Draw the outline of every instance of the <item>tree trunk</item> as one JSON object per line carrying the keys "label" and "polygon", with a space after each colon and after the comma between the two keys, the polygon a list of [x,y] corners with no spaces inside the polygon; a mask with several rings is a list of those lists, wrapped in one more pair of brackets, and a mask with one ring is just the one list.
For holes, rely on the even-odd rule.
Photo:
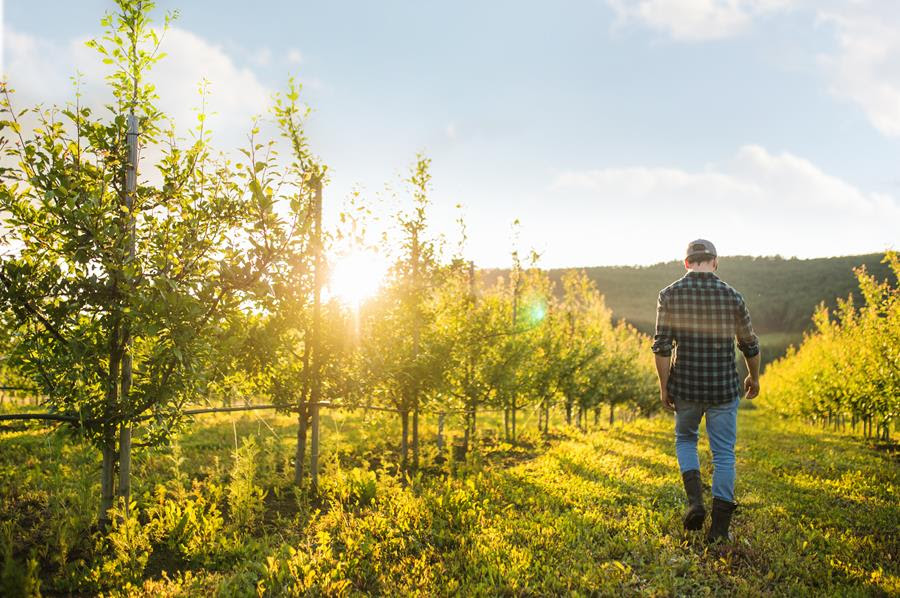
{"label": "tree trunk", "polygon": [[436,460],[437,464],[442,464],[444,461],[444,436],[443,432],[444,430],[445,414],[441,411],[438,418],[437,443],[438,454]]}
{"label": "tree trunk", "polygon": [[103,458],[101,474],[101,497],[99,515],[99,522],[100,528],[104,530],[108,529],[111,523],[110,512],[113,506],[114,488],[115,450],[112,445],[112,441],[108,440],[104,445],[102,452]]}
{"label": "tree trunk", "polygon": [[514,443],[516,440],[516,398],[514,394],[512,398],[511,421],[512,439]]}
{"label": "tree trunk", "polygon": [[294,484],[298,487],[302,485],[304,470],[306,451],[306,444],[308,420],[307,403],[304,401],[301,406],[298,416],[297,439],[297,444],[295,452],[295,461]]}
{"label": "tree trunk", "polygon": [[318,480],[319,466],[320,444],[320,434],[319,436],[320,425],[319,412],[320,406],[318,402],[314,402],[310,405],[311,413],[311,435],[310,458],[311,488],[314,494],[317,494],[319,489]]}
{"label": "tree trunk", "polygon": [[610,427],[612,427],[614,423],[615,409],[614,405],[610,403],[609,422]]}
{"label": "tree trunk", "polygon": [[412,425],[412,442],[413,464],[413,470],[418,472],[419,466],[419,444],[418,425],[419,415],[418,406],[413,410]]}
{"label": "tree trunk", "polygon": [[408,471],[408,450],[409,416],[409,412],[405,410],[401,412],[402,433],[401,440],[401,472],[405,475]]}
{"label": "tree trunk", "polygon": [[119,479],[118,496],[122,501],[122,505],[125,515],[129,514],[130,506],[131,487],[130,483],[131,463],[131,428],[129,424],[124,423],[120,425],[119,448]]}
{"label": "tree trunk", "polygon": [[509,409],[506,405],[503,410],[504,416],[504,440],[508,442],[510,439],[509,416]]}

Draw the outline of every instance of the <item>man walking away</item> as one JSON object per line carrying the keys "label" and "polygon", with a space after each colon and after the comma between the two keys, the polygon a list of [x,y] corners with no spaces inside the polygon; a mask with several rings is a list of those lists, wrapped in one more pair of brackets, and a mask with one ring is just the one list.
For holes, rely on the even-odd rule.
{"label": "man walking away", "polygon": [[745,359],[749,374],[742,384],[746,399],[752,399],[759,394],[759,342],[753,331],[748,310],[741,294],[716,276],[718,263],[716,249],[710,241],[699,239],[689,243],[684,263],[687,274],[659,292],[655,336],[653,346],[660,385],[660,398],[665,408],[675,412],[676,454],[689,504],[683,519],[685,530],[702,529],[706,514],[703,498],[697,449],[699,424],[704,415],[714,468],[712,484],[712,514],[707,541],[730,540],[728,531],[732,514],[736,506],[734,498],[736,420],[742,388],[735,366],[734,337]]}

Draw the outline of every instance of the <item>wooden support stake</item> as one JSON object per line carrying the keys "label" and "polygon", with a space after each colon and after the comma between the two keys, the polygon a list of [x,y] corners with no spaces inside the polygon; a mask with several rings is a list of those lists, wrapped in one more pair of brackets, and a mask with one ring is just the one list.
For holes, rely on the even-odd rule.
{"label": "wooden support stake", "polygon": [[[133,264],[135,257],[135,224],[134,209],[137,180],[138,156],[138,119],[132,111],[127,118],[127,128],[128,162],[126,174],[125,206],[128,212],[129,224],[127,263]],[[129,509],[131,489],[130,483],[132,434],[130,422],[121,422],[119,433],[119,484],[118,495],[122,501],[126,516]],[[132,384],[132,359],[130,326],[126,320],[123,331],[124,342],[121,371],[121,394],[120,399],[127,412]],[[132,283],[129,276],[127,283]]]}
{"label": "wooden support stake", "polygon": [[322,383],[321,379],[322,365],[321,330],[321,292],[324,280],[322,271],[323,267],[322,252],[322,181],[320,176],[315,179],[314,199],[314,294],[311,335],[312,361],[310,396],[312,421],[310,464],[312,488],[315,493],[318,489],[319,428],[319,411]]}

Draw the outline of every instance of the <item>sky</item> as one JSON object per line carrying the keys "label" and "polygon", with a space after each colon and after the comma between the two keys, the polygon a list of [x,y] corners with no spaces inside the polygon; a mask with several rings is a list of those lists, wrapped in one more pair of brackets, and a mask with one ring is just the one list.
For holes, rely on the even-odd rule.
{"label": "sky", "polygon": [[[229,150],[243,145],[253,116],[267,113],[272,93],[283,90],[292,74],[303,84],[303,98],[313,109],[308,125],[310,143],[332,173],[324,198],[332,221],[354,188],[364,203],[383,210],[388,196],[407,194],[402,182],[419,151],[432,159],[431,219],[435,231],[455,243],[459,215],[466,221],[465,255],[483,267],[506,267],[515,235],[521,252],[537,250],[545,267],[649,264],[681,258],[690,239],[712,239],[721,255],[778,255],[805,258],[900,249],[900,5],[896,0],[609,0],[420,2],[410,0],[306,1],[159,0],[155,20],[161,24],[165,11],[180,11],[162,43],[167,56],[154,70],[161,107],[185,127],[193,122],[199,80],[210,80],[215,145]],[[101,33],[100,16],[113,8],[112,0],[1,0],[3,21],[0,63],[21,107],[38,102],[63,104],[73,99],[70,76],[83,73],[85,102],[102,104],[107,95],[98,58],[83,42]]]}

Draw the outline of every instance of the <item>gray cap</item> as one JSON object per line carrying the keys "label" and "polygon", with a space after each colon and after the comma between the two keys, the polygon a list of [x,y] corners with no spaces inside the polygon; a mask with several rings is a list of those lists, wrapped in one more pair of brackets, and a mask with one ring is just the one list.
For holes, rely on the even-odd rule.
{"label": "gray cap", "polygon": [[704,254],[716,257],[717,253],[714,245],[710,241],[703,239],[697,239],[688,244],[686,254],[686,258],[690,258],[697,255],[702,255]]}

